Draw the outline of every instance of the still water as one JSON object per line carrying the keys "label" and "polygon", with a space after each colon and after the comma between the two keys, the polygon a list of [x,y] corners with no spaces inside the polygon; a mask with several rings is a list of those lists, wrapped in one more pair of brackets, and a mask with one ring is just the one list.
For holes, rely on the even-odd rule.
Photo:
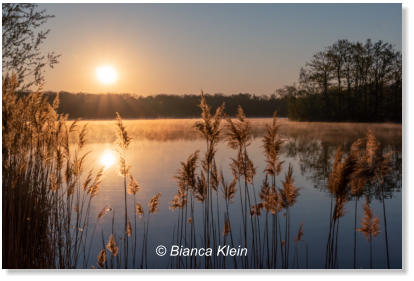
{"label": "still water", "polygon": [[[292,122],[282,118],[278,120],[281,125],[280,132],[284,141],[282,148],[281,160],[285,162],[282,171],[277,178],[276,186],[280,188],[289,163],[293,166],[293,175],[296,186],[300,188],[300,194],[295,205],[289,210],[292,242],[298,230],[303,221],[303,241],[297,245],[297,259],[293,261],[294,244],[292,243],[289,264],[289,268],[325,268],[326,247],[329,229],[329,213],[331,206],[331,195],[326,189],[327,181],[338,145],[347,151],[354,140],[365,135],[368,129],[372,130],[383,147],[383,152],[394,151],[391,170],[384,181],[386,216],[388,231],[389,260],[391,268],[402,268],[402,129],[400,124],[325,123]],[[192,119],[162,120],[123,120],[128,132],[133,139],[127,154],[127,161],[130,166],[130,172],[141,187],[136,196],[136,201],[141,203],[146,211],[148,202],[156,193],[161,193],[159,211],[150,217],[148,240],[148,268],[170,268],[172,263],[169,255],[160,257],[155,254],[155,248],[159,245],[164,245],[170,249],[177,226],[178,210],[170,211],[169,205],[177,190],[177,183],[174,177],[177,173],[181,161],[185,161],[190,154],[199,149],[201,156],[205,149],[205,141],[200,138],[192,126],[196,120]],[[87,166],[94,167],[105,166],[102,185],[92,204],[91,227],[97,227],[93,237],[90,241],[91,250],[87,266],[96,265],[96,256],[108,240],[109,236],[113,231],[118,243],[122,240],[124,225],[124,201],[123,178],[119,172],[118,157],[115,150],[116,134],[115,121],[87,121],[89,129],[87,150],[91,152],[88,157]],[[340,220],[340,226],[338,230],[337,268],[353,268],[354,258],[354,199],[345,204],[345,214]],[[265,159],[263,154],[262,139],[266,122],[270,124],[271,119],[250,119],[252,127],[252,142],[247,151],[256,168],[256,173],[252,187],[258,193],[264,179]],[[383,211],[383,206],[380,195],[372,192],[370,196],[372,212],[380,219],[380,234],[372,239],[373,268],[387,268]],[[227,181],[231,181],[230,163],[232,158],[236,158],[236,152],[228,147],[225,141],[221,141],[217,147],[216,162],[219,170],[222,170]],[[356,268],[370,268],[369,243],[359,231],[356,235],[357,251]],[[239,245],[241,214],[239,199],[237,194],[230,206],[230,218],[234,233],[235,245]],[[134,230],[134,197],[128,194],[128,215]],[[364,196],[358,201],[357,228],[362,223]],[[215,219],[223,228],[224,220],[224,201],[220,199],[218,208],[221,215]],[[143,232],[143,220],[137,219],[137,240],[141,241]],[[113,210],[97,221],[98,213],[107,205]],[[195,203],[196,217],[201,215],[201,204]],[[142,252],[140,241],[137,248],[138,257]],[[227,268],[235,267],[229,262]],[[261,228],[265,222],[261,217]],[[283,213],[279,219],[284,222]],[[129,267],[134,267],[130,261]]]}

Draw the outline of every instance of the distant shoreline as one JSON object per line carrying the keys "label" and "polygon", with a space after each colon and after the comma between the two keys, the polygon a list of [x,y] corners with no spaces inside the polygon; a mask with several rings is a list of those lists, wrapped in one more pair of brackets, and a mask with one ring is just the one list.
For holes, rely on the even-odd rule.
{"label": "distant shoreline", "polygon": [[[287,117],[278,117],[279,121],[283,120],[284,121],[304,123],[340,123],[344,124],[348,123],[369,124],[387,124],[402,125],[402,122],[396,122],[390,121],[378,122],[372,121],[374,122],[364,121],[333,121],[325,120],[327,121],[320,120],[322,121],[317,121],[311,120],[313,121],[299,120],[301,121],[295,120],[291,120]],[[124,121],[147,121],[168,120],[200,120],[200,117],[160,117],[158,118],[123,118]],[[84,121],[115,121],[115,118],[69,118],[66,120],[71,121],[77,120]],[[247,117],[247,119],[251,120],[268,119],[272,119],[272,116],[263,116],[261,117]],[[236,117],[231,116],[232,119]]]}
{"label": "distant shoreline", "polygon": [[[68,114],[69,118],[73,120],[80,118],[86,120],[113,120],[117,111],[124,120],[135,119],[151,120],[156,119],[198,119],[202,111],[199,106],[200,100],[200,95],[160,95],[144,97],[136,97],[126,94],[108,94],[104,95],[92,94],[76,94],[64,92],[59,92],[59,105],[56,112],[63,114]],[[334,108],[332,114],[322,114],[318,111],[310,115],[308,111],[315,104],[310,100],[294,98],[287,95],[258,96],[246,93],[233,94],[235,95],[205,94],[212,115],[220,105],[225,104],[224,113],[228,116],[236,116],[240,106],[248,118],[271,118],[276,110],[278,117],[289,117],[291,121],[318,122],[335,122],[384,123],[391,122],[402,123],[402,118],[395,112],[391,115],[384,114],[378,118],[371,115],[345,114],[341,115],[335,114]],[[55,100],[57,93],[45,92],[44,96],[50,104]],[[326,111],[323,106],[318,110]],[[299,112],[297,106],[302,107]]]}

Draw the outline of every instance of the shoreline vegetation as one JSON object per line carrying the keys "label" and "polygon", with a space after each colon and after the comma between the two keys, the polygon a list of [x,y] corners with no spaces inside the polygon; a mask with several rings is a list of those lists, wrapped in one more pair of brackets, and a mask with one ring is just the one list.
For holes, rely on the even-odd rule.
{"label": "shoreline vegetation", "polygon": [[[3,82],[3,268],[151,268],[148,248],[151,230],[150,217],[158,215],[161,193],[156,193],[148,203],[140,202],[139,191],[144,187],[129,173],[132,163],[128,161],[128,147],[133,140],[119,114],[115,121],[116,138],[114,143],[117,147],[124,200],[120,209],[105,205],[96,218],[90,218],[90,204],[99,191],[105,169],[96,166],[89,170],[84,165],[89,152],[84,150],[88,129],[87,124],[80,125],[77,121],[67,122],[65,116],[56,113],[58,99],[51,105],[36,92],[18,100],[15,92],[16,80],[7,76]],[[201,119],[193,124],[193,128],[205,141],[205,152],[196,151],[179,164],[176,176],[177,194],[170,200],[169,208],[177,214],[177,222],[172,231],[172,242],[190,248],[198,247],[214,248],[223,243],[235,247],[240,244],[251,255],[238,257],[212,256],[196,257],[190,256],[171,258],[168,268],[307,268],[310,255],[304,235],[306,231],[306,221],[299,225],[291,225],[292,210],[301,192],[295,183],[295,176],[291,164],[280,161],[280,152],[284,141],[279,132],[280,125],[275,113],[263,136],[263,150],[266,161],[266,169],[259,172],[249,156],[253,127],[240,106],[235,120],[224,114],[224,103],[213,113],[203,94],[199,105],[202,111]],[[389,259],[386,203],[383,182],[389,171],[394,152],[385,152],[370,129],[363,138],[354,140],[348,151],[338,147],[325,187],[330,194],[331,206],[328,217],[330,226],[326,244],[325,268],[338,268],[340,223],[345,214],[344,209],[347,204],[353,204],[355,209],[350,215],[357,214],[359,200],[364,200],[364,216],[360,222],[355,218],[353,231],[355,235],[363,234],[370,246],[370,267],[374,268],[375,250],[371,241],[384,230],[388,269],[391,263]],[[221,141],[236,153],[229,166],[233,178],[227,178],[216,164],[215,155]],[[112,216],[111,232],[96,232],[102,216]],[[382,214],[374,214],[370,207],[373,193],[378,194],[382,205]],[[240,203],[242,219],[239,226],[231,220],[232,206]],[[90,240],[102,239],[102,249],[96,253],[92,251]],[[115,227],[115,212],[123,214],[123,227]],[[254,179],[262,171],[266,176],[261,186],[255,186]],[[358,268],[358,247],[354,237],[354,268]],[[136,208],[127,210],[127,200],[132,197]],[[287,167],[285,176],[280,174],[283,166]],[[70,144],[69,138],[76,138],[76,143]],[[138,231],[144,234],[138,241],[137,236]],[[224,207],[219,203],[222,199],[225,203]]]}

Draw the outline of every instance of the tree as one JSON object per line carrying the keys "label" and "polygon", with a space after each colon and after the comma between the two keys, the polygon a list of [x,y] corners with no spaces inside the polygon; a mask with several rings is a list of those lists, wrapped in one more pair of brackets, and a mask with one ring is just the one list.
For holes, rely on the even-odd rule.
{"label": "tree", "polygon": [[381,41],[373,42],[369,39],[363,43],[344,40],[339,40],[322,51],[316,53],[306,65],[300,70],[299,81],[300,91],[288,94],[289,103],[288,116],[298,120],[360,121],[392,121],[401,122],[401,103],[402,89],[401,84],[402,62],[401,53],[395,50],[392,44]]}
{"label": "tree", "polygon": [[339,95],[340,103],[341,107],[342,107],[341,111],[341,115],[343,114],[344,100],[342,94],[342,90],[341,83],[344,76],[344,69],[346,62],[350,43],[346,40],[339,40],[328,48],[327,56],[335,75],[333,75],[337,80],[337,90]]}
{"label": "tree", "polygon": [[52,68],[58,61],[59,56],[53,52],[45,54],[39,49],[46,38],[50,30],[42,30],[41,27],[54,15],[48,15],[45,10],[38,10],[38,6],[34,4],[3,3],[2,6],[2,46],[3,50],[2,63],[2,69],[3,73],[15,73],[17,77],[17,82],[20,89],[27,89],[34,85],[41,85],[44,81],[44,68],[47,66]]}
{"label": "tree", "polygon": [[332,75],[332,66],[329,61],[328,53],[325,51],[320,51],[313,56],[310,62],[306,64],[308,70],[302,73],[301,72],[301,76],[306,77],[306,81],[311,81],[317,84],[320,91],[322,92],[324,101],[324,108],[326,116],[329,116],[329,110],[330,106],[329,101],[328,92]]}

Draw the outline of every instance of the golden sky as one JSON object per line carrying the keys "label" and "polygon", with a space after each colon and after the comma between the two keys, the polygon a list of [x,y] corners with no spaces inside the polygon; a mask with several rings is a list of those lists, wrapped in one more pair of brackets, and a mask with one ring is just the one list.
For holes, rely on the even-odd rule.
{"label": "golden sky", "polygon": [[[401,49],[401,4],[364,4],[328,5],[271,4],[253,5],[229,4],[182,4],[39,4],[49,13],[56,16],[46,24],[51,30],[43,49],[56,51],[62,55],[60,62],[53,70],[47,70],[45,90],[96,93],[109,92],[148,95],[161,93],[174,94],[199,93],[201,88],[207,92],[230,94],[242,92],[256,94],[271,94],[278,88],[296,82],[301,67],[318,51],[340,39],[348,39],[352,41],[364,41],[368,38],[387,41],[395,45],[396,49]],[[111,65],[117,72],[117,82],[106,86],[96,78],[96,68],[103,65]]]}

